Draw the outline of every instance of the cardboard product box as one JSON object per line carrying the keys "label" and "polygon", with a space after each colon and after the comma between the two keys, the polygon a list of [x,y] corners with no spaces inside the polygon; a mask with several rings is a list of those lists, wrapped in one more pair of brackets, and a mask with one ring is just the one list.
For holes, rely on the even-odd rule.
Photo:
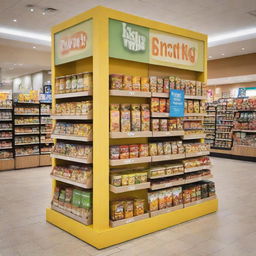
{"label": "cardboard product box", "polygon": [[14,159],[12,158],[10,159],[1,159],[0,162],[0,171],[5,170],[10,170],[14,169]]}
{"label": "cardboard product box", "polygon": [[50,166],[51,164],[51,158],[49,153],[49,155],[47,154],[45,155],[40,155],[39,160],[39,165],[42,166]]}
{"label": "cardboard product box", "polygon": [[34,167],[38,167],[39,165],[39,155],[35,155],[31,156],[24,156],[16,157],[15,160],[15,168],[18,169]]}

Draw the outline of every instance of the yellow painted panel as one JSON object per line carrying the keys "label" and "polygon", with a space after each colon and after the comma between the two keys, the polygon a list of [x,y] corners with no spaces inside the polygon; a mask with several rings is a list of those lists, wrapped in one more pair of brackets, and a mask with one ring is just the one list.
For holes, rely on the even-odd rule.
{"label": "yellow painted panel", "polygon": [[214,199],[200,204],[165,214],[159,215],[155,217],[142,220],[117,227],[113,228],[109,228],[102,231],[96,231],[90,226],[86,226],[55,211],[47,208],[46,215],[47,221],[53,224],[77,237],[82,240],[91,244],[99,249],[107,247],[141,236],[187,221],[217,211],[218,207],[218,200]]}

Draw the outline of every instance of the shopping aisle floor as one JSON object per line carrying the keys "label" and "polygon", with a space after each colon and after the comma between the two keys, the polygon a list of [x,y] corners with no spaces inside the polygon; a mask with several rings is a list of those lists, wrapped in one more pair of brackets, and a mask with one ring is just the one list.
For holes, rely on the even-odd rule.
{"label": "shopping aisle floor", "polygon": [[66,256],[109,255],[118,256],[153,255],[188,256],[255,256],[256,246],[256,192],[255,188],[256,180],[256,163],[238,161],[225,159],[213,158],[214,167],[213,171],[219,202],[219,211],[215,214],[208,215],[155,233],[102,250],[98,250],[57,228],[45,222],[45,208],[49,206],[51,185],[49,175],[50,167],[0,172],[0,256]]}

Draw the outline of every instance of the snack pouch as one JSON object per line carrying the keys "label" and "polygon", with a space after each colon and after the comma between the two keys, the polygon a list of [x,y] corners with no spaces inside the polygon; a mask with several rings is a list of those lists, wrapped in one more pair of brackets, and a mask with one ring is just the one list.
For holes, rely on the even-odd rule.
{"label": "snack pouch", "polygon": [[172,207],[173,196],[172,193],[172,189],[166,189],[165,192],[166,203],[166,207]]}
{"label": "snack pouch", "polygon": [[125,218],[129,218],[133,217],[133,211],[134,213],[133,205],[133,201],[131,200],[128,200],[124,201],[124,218],[127,219]]}
{"label": "snack pouch", "polygon": [[157,77],[155,76],[150,76],[149,80],[150,82],[150,91],[153,92],[157,92]]}
{"label": "snack pouch", "polygon": [[149,105],[147,104],[141,104],[141,131],[149,131],[150,129],[150,114]]}
{"label": "snack pouch", "polygon": [[150,192],[149,194],[148,192],[148,196],[149,210],[150,212],[157,211],[158,209],[158,192]]}
{"label": "snack pouch", "polygon": [[122,88],[122,82],[123,76],[119,74],[111,74],[110,77],[109,82],[110,80],[110,89],[117,90],[121,90]]}
{"label": "snack pouch", "polygon": [[149,78],[147,77],[141,77],[141,91],[148,92],[149,92]]}
{"label": "snack pouch", "polygon": [[138,216],[144,214],[145,210],[145,200],[143,199],[134,199],[134,216]]}
{"label": "snack pouch", "polygon": [[159,93],[163,93],[163,87],[164,89],[163,83],[163,79],[159,77],[157,79],[157,92]]}
{"label": "snack pouch", "polygon": [[132,85],[133,91],[140,91],[140,77],[138,76],[133,76],[132,79]]}
{"label": "snack pouch", "polygon": [[71,212],[74,214],[79,216],[80,210],[79,210],[81,202],[81,195],[80,190],[75,189],[73,190],[72,201],[72,207]]}
{"label": "snack pouch", "polygon": [[128,159],[129,157],[129,146],[127,145],[121,145],[120,147],[119,145],[120,151],[120,159]]}
{"label": "snack pouch", "polygon": [[159,210],[167,208],[166,207],[166,202],[165,191],[163,190],[164,191],[160,191],[159,194]]}
{"label": "snack pouch", "polygon": [[131,127],[132,131],[140,131],[141,129],[141,118],[140,105],[138,104],[132,104],[131,107],[132,108],[131,113],[131,121],[132,119]]}
{"label": "snack pouch", "polygon": [[130,132],[131,130],[131,120],[130,105],[128,104],[121,104],[121,132]]}
{"label": "snack pouch", "polygon": [[112,174],[110,177],[111,181],[111,185],[118,187],[120,187],[122,184],[122,176],[118,174]]}
{"label": "snack pouch", "polygon": [[159,98],[151,98],[151,112],[159,112],[160,110],[160,102]]}
{"label": "snack pouch", "polygon": [[125,90],[132,91],[133,87],[132,89],[132,77],[129,75],[123,75],[123,84],[122,89]]}
{"label": "snack pouch", "polygon": [[110,132],[120,132],[120,117],[119,104],[111,104],[110,107]]}
{"label": "snack pouch", "polygon": [[139,144],[139,157],[148,157],[149,153],[149,148],[148,144]]}
{"label": "snack pouch", "polygon": [[124,219],[124,201],[112,201],[111,204],[111,219],[114,221]]}

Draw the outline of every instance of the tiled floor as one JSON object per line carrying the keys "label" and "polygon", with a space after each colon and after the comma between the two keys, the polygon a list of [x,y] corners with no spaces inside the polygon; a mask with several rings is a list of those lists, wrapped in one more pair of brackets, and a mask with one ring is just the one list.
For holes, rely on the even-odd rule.
{"label": "tiled floor", "polygon": [[55,227],[45,222],[45,208],[49,205],[51,185],[49,175],[50,167],[3,172],[0,174],[0,256],[64,256],[69,255],[74,256],[101,255],[126,256],[145,255],[196,256],[256,256],[256,242],[256,163],[214,158],[214,165],[213,172],[219,200],[219,212],[170,228],[103,250],[98,250]]}

